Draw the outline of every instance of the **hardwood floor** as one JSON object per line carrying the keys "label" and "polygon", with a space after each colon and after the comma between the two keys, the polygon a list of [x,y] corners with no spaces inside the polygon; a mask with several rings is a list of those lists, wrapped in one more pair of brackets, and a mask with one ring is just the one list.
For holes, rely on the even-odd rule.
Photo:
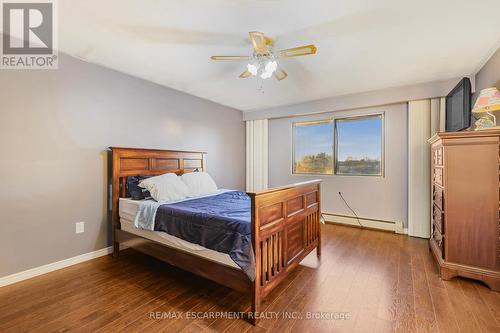
{"label": "hardwood floor", "polygon": [[[500,332],[500,293],[493,292],[479,282],[458,278],[448,282],[440,280],[436,266],[428,250],[427,241],[389,233],[330,225],[323,227],[323,248],[321,262],[314,253],[307,257],[297,269],[264,300],[262,308],[266,315],[255,328],[242,319],[216,318],[216,314],[250,311],[250,302],[247,296],[177,269],[131,250],[123,251],[118,261],[106,256],[0,289],[0,332],[61,332],[66,331],[89,332],[197,332],[201,331],[214,332],[364,332]],[[308,314],[316,316],[334,316],[335,319],[306,320]]]}

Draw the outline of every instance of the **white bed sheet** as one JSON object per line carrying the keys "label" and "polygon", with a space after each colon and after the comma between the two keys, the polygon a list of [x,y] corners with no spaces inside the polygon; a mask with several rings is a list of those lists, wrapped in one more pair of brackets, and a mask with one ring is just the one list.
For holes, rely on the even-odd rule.
{"label": "white bed sheet", "polygon": [[140,204],[140,201],[126,198],[120,198],[119,203],[119,212],[121,227],[122,230],[160,243],[173,248],[228,266],[235,268],[240,269],[228,254],[215,251],[204,247],[200,245],[189,242],[164,232],[139,229],[134,226],[134,220]]}
{"label": "white bed sheet", "polygon": [[129,221],[134,221],[136,215],[139,208],[140,202],[140,200],[134,200],[127,198],[120,198],[119,201],[119,215],[121,219],[125,219]]}
{"label": "white bed sheet", "polygon": [[[129,198],[119,198],[119,218],[125,218],[129,220],[134,221],[136,216],[139,209],[140,204],[142,200],[133,200]],[[192,197],[184,199],[167,202],[164,204],[169,204],[174,203],[200,198],[216,195],[227,192],[232,190],[222,189],[218,189],[216,192],[195,197]]]}

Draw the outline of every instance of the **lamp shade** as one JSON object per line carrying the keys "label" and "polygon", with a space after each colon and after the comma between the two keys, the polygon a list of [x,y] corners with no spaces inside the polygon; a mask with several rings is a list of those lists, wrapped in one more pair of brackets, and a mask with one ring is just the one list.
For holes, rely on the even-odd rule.
{"label": "lamp shade", "polygon": [[496,111],[500,111],[500,93],[497,88],[493,87],[494,88],[489,88],[481,90],[479,96],[476,101],[473,108],[472,113],[479,113]]}

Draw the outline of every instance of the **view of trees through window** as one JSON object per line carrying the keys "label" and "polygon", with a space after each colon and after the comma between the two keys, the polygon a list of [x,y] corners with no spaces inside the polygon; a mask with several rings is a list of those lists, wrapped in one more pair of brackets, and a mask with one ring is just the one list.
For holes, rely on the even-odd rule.
{"label": "view of trees through window", "polygon": [[333,121],[322,121],[320,122],[295,123],[293,127],[294,143],[294,160],[293,173],[318,174],[333,174]]}
{"label": "view of trees through window", "polygon": [[383,116],[379,115],[345,118],[341,119],[312,122],[294,123],[293,128],[293,173],[304,174],[333,174],[335,168],[335,174],[344,175],[382,175],[382,154]]}
{"label": "view of trees through window", "polygon": [[376,116],[358,117],[339,119],[335,121],[336,139],[337,144],[336,149],[336,174],[355,175],[382,175],[382,169],[381,165],[382,155],[382,115],[374,115]]}

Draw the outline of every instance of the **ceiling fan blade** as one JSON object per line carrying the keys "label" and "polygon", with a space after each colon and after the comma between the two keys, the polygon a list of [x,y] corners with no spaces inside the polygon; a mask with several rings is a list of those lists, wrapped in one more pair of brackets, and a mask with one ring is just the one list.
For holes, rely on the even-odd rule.
{"label": "ceiling fan blade", "polygon": [[247,78],[251,76],[252,76],[251,72],[250,72],[247,70],[246,70],[240,74],[239,77],[242,78]]}
{"label": "ceiling fan blade", "polygon": [[287,78],[288,75],[286,71],[285,72],[282,68],[278,68],[274,73],[275,78],[279,81],[283,80],[283,79]]}
{"label": "ceiling fan blade", "polygon": [[248,60],[251,58],[248,56],[211,56],[210,58],[213,60]]}
{"label": "ceiling fan blade", "polygon": [[264,55],[269,54],[270,50],[269,51],[269,47],[272,43],[272,39],[264,35],[264,33],[256,31],[251,31],[253,32],[249,32],[250,38],[255,51],[258,54]]}
{"label": "ceiling fan blade", "polygon": [[312,55],[316,53],[317,49],[315,45],[311,44],[309,45],[301,46],[293,48],[286,49],[278,51],[278,55],[282,57],[294,57],[299,56]]}

